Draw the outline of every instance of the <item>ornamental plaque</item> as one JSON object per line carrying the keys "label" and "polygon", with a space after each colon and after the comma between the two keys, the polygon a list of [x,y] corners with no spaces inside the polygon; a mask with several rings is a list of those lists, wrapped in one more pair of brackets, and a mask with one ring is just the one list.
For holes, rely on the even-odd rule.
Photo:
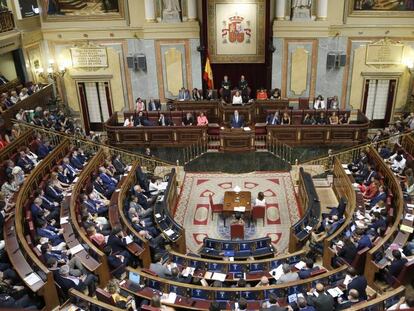
{"label": "ornamental plaque", "polygon": [[88,47],[86,48],[77,47],[71,48],[72,68],[99,68],[108,67],[108,61],[107,52],[106,48],[96,47],[91,47],[93,48]]}

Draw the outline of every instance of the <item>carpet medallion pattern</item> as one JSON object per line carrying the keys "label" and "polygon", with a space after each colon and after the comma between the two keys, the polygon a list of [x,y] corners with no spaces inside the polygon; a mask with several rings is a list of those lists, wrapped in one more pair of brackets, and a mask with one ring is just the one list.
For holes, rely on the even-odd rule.
{"label": "carpet medallion pattern", "polygon": [[176,210],[175,219],[186,229],[186,240],[188,251],[197,252],[201,245],[204,237],[223,239],[230,239],[229,219],[224,227],[224,220],[216,213],[212,220],[209,202],[209,195],[211,194],[215,203],[223,203],[224,191],[232,191],[237,185],[243,191],[250,191],[254,201],[259,191],[263,192],[266,199],[266,215],[264,223],[260,218],[256,223],[246,221],[245,228],[245,239],[252,239],[267,236],[271,238],[279,254],[287,251],[290,227],[300,218],[295,192],[290,173],[286,172],[256,172],[244,174],[208,173],[186,173],[183,186]]}

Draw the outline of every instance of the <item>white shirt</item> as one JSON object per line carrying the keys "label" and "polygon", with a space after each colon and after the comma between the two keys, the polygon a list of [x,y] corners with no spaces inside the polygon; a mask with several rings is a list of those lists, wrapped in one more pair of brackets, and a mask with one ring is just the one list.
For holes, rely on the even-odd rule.
{"label": "white shirt", "polygon": [[131,122],[128,117],[126,120],[125,118],[124,125],[126,127],[127,127],[131,125]]}
{"label": "white shirt", "polygon": [[404,158],[403,157],[401,161],[397,161],[395,158],[392,164],[392,168],[399,171],[400,173],[403,169],[404,170],[406,163],[406,159]]}
{"label": "white shirt", "polygon": [[314,104],[314,109],[326,109],[326,105],[324,101],[325,100],[316,100]]}
{"label": "white shirt", "polygon": [[241,95],[239,96],[234,95],[233,98],[233,99],[232,103],[235,104],[240,104],[244,103],[242,101],[242,97]]}
{"label": "white shirt", "polygon": [[255,200],[254,206],[266,206],[266,201],[265,199],[261,200],[260,201],[257,197]]}

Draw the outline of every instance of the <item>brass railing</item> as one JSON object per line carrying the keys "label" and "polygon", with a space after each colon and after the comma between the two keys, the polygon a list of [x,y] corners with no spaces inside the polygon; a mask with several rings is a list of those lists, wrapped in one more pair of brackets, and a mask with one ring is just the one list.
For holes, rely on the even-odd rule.
{"label": "brass railing", "polygon": [[333,156],[337,158],[343,163],[349,163],[358,158],[361,152],[365,150],[371,146],[375,146],[385,144],[392,148],[395,143],[401,144],[400,143],[404,137],[413,135],[413,131],[409,131],[401,134],[393,135],[379,141],[375,142],[367,142],[333,153],[329,155],[306,161],[299,165],[322,165],[329,169],[332,165],[333,161],[332,162]]}
{"label": "brass railing", "polygon": [[1,11],[0,12],[0,32],[5,32],[10,31],[14,29],[14,23],[13,14],[11,11],[3,10]]}
{"label": "brass railing", "polygon": [[273,155],[286,162],[293,165],[292,160],[292,152],[293,148],[286,144],[281,142],[272,136],[271,138],[267,137],[266,144],[268,152],[272,153]]}
{"label": "brass railing", "polygon": [[90,150],[88,151],[96,152],[103,146],[110,155],[119,154],[123,160],[128,163],[132,163],[138,161],[139,165],[146,168],[148,172],[153,172],[157,166],[172,166],[175,164],[153,157],[149,157],[128,151],[118,148],[113,147],[109,145],[98,143],[76,136],[58,132],[45,128],[31,124],[27,123],[21,121],[13,120],[13,123],[18,123],[21,128],[25,131],[26,130],[32,129],[35,133],[39,133],[43,137],[47,137],[51,142],[53,144],[57,145],[64,138],[69,139],[70,143],[75,146],[84,148]]}
{"label": "brass railing", "polygon": [[198,141],[192,144],[185,147],[184,146],[183,153],[183,157],[184,165],[185,165],[206,153],[208,149],[208,140],[203,137],[201,137]]}

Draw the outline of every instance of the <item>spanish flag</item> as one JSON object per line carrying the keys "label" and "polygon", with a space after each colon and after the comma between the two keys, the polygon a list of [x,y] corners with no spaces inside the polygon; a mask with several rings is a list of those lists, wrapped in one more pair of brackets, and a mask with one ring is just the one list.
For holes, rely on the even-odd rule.
{"label": "spanish flag", "polygon": [[214,87],[213,74],[210,62],[209,56],[207,54],[206,62],[203,75],[203,78],[206,82],[208,86],[208,89],[213,89]]}

